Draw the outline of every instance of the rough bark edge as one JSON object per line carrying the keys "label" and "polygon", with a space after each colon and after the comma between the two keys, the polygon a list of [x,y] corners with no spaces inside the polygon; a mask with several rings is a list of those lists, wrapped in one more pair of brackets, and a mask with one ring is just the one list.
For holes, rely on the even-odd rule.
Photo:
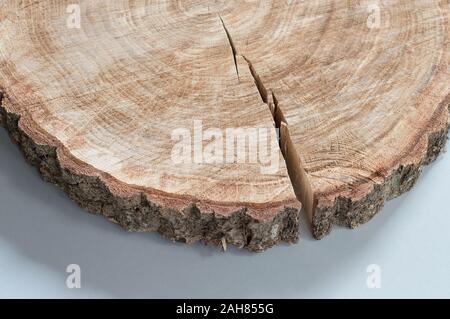
{"label": "rough bark edge", "polygon": [[[428,133],[427,140],[427,150],[422,160],[415,164],[401,165],[397,168],[380,184],[375,184],[372,191],[360,200],[354,201],[350,198],[341,196],[337,197],[331,207],[318,208],[315,213],[312,223],[313,236],[320,240],[330,233],[333,225],[343,226],[353,229],[358,227],[370,221],[383,207],[386,201],[393,199],[411,190],[420,176],[423,166],[428,165],[435,161],[442,152],[445,147],[447,141],[450,128],[450,121],[447,121],[447,126],[439,130]],[[447,108],[447,117],[450,117],[450,105],[448,96],[443,103],[448,103]]]}
{"label": "rough bark edge", "polygon": [[191,244],[200,241],[207,245],[212,244],[226,250],[228,245],[233,245],[241,249],[244,248],[254,252],[260,252],[282,242],[297,243],[299,236],[299,209],[286,206],[272,220],[259,220],[250,215],[245,207],[238,210],[226,217],[215,212],[202,213],[195,203],[191,203],[181,210],[163,206],[150,202],[144,193],[130,197],[122,197],[114,195],[100,177],[78,174],[66,168],[61,167],[57,153],[57,147],[37,144],[24,132],[19,127],[20,115],[8,112],[3,106],[3,94],[0,93],[0,124],[6,128],[13,142],[19,146],[27,161],[37,167],[43,180],[59,187],[74,201],[82,208],[91,213],[103,215],[109,220],[132,232],[156,232],[174,241]]}

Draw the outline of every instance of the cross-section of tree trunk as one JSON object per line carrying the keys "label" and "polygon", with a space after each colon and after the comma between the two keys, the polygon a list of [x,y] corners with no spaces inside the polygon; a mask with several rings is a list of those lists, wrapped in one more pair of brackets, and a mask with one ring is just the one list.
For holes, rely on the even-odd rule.
{"label": "cross-section of tree trunk", "polygon": [[230,244],[258,251],[283,241],[295,242],[298,237],[300,201],[309,216],[316,238],[322,238],[335,223],[354,227],[370,219],[382,206],[385,201],[410,189],[419,174],[421,166],[433,160],[444,146],[449,125],[449,2],[436,0],[358,1],[222,1],[124,0],[68,1],[0,1],[0,89],[2,96],[0,120],[31,162],[38,166],[45,179],[62,187],[72,199],[91,212],[99,213],[133,231],[157,231],[172,239],[191,243],[200,240],[225,247]]}

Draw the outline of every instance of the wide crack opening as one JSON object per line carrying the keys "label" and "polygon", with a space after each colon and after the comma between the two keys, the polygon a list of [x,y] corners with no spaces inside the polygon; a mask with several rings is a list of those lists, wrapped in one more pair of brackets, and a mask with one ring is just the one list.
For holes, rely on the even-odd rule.
{"label": "wide crack opening", "polygon": [[[301,159],[291,138],[289,127],[284,114],[280,106],[279,101],[272,89],[267,89],[252,62],[248,57],[241,55],[246,62],[262,101],[267,105],[272,116],[275,128],[277,132],[280,150],[284,159],[289,177],[296,197],[302,204],[311,222],[312,220],[317,203],[310,181]],[[231,34],[226,26],[224,21],[219,14],[220,20],[227,35],[233,54],[236,71],[239,77],[238,65],[237,61],[238,51],[233,41]]]}

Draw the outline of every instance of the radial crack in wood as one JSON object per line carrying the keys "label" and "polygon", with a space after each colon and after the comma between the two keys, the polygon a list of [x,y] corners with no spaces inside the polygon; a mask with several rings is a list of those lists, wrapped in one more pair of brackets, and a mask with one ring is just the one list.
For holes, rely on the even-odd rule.
{"label": "radial crack in wood", "polygon": [[[317,201],[315,199],[313,190],[310,183],[309,178],[305,170],[298,152],[291,139],[287,122],[274,92],[268,90],[262,81],[251,61],[247,57],[243,56],[248,65],[256,86],[263,102],[267,104],[268,108],[272,115],[275,127],[277,129],[281,151],[286,164],[286,168],[297,199],[301,202],[310,221],[312,222]],[[269,97],[271,97],[270,102]]]}
{"label": "radial crack in wood", "polygon": [[233,57],[233,60],[235,65],[236,73],[239,80],[239,71],[237,61],[237,51],[235,46],[230,33],[225,24],[225,23],[219,13],[219,17],[225,32],[226,32],[227,37],[230,45]]}
{"label": "radial crack in wood", "polygon": [[280,138],[280,147],[283,155],[293,188],[297,198],[302,204],[309,219],[312,222],[317,202],[315,198],[313,190],[311,186],[309,178],[304,168],[298,152],[295,147],[290,136],[288,125],[284,122],[279,122]]}
{"label": "radial crack in wood", "polygon": [[249,69],[253,78],[263,103],[267,104],[268,102],[268,94],[267,89],[257,73],[255,68],[249,59],[248,59],[243,55],[242,55],[249,67]]}

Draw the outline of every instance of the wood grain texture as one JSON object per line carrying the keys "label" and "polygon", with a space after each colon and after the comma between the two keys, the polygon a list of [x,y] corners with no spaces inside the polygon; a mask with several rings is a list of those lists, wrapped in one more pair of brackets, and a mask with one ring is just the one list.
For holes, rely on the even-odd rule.
{"label": "wood grain texture", "polygon": [[[260,251],[282,241],[295,242],[298,237],[299,199],[308,213],[316,238],[322,238],[336,224],[354,227],[369,220],[383,205],[385,201],[410,189],[419,175],[421,166],[434,160],[444,146],[449,125],[449,0],[394,0],[376,1],[380,13],[378,26],[369,25],[371,1],[270,1],[187,1],[153,0],[81,1],[81,28],[69,28],[67,7],[74,1],[0,1],[0,89],[4,97],[0,119],[32,163],[38,166],[45,179],[61,186],[75,201],[92,212],[100,213],[131,230],[159,232],[173,239],[189,242],[200,240],[219,245],[231,244]],[[275,174],[262,174],[259,163],[197,164],[175,165],[171,157],[173,146],[172,133],[179,128],[192,129],[196,119],[206,128],[281,128],[280,166]]]}

